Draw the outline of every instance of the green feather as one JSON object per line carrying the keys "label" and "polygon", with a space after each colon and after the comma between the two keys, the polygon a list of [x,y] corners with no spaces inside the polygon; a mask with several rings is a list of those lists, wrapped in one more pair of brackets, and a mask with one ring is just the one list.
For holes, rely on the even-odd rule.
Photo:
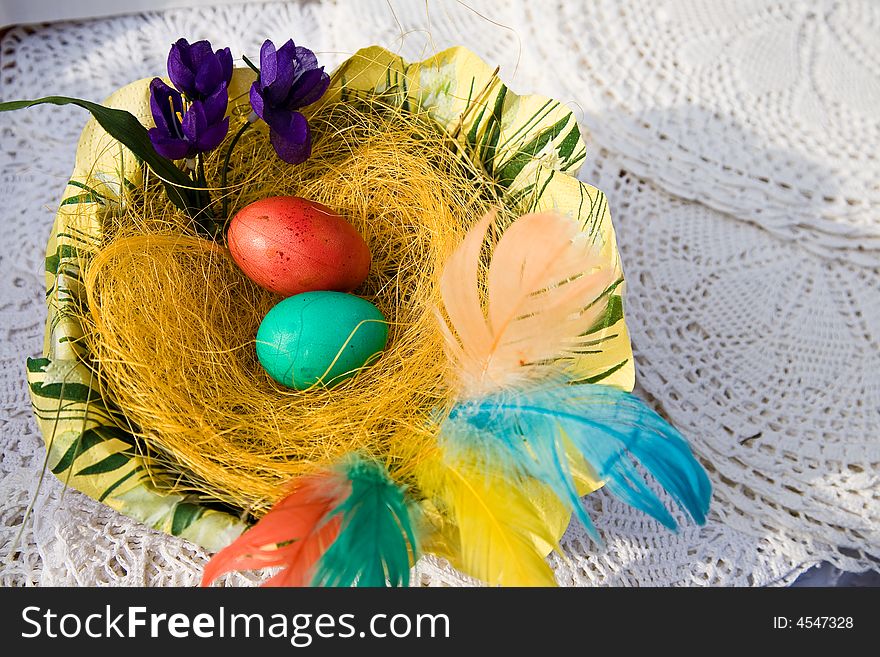
{"label": "green feather", "polygon": [[341,528],[338,536],[319,561],[312,585],[345,587],[355,585],[362,587],[407,586],[409,581],[410,557],[416,558],[416,544],[409,509],[403,488],[394,482],[381,464],[354,454],[341,465],[342,475],[351,483],[351,493],[330,515],[342,514]]}

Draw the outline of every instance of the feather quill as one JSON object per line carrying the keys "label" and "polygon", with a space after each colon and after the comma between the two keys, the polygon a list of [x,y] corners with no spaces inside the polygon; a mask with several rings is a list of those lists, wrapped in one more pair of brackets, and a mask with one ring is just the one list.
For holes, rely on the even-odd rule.
{"label": "feather quill", "polygon": [[350,484],[334,473],[328,473],[303,479],[291,494],[282,499],[259,521],[231,544],[216,554],[204,568],[201,586],[207,586],[221,575],[234,570],[250,570],[283,566],[281,571],[265,582],[262,586],[305,586],[310,583],[316,563],[327,548],[335,539],[339,531],[340,518],[331,516],[333,510],[347,497]]}
{"label": "feather quill", "polygon": [[350,494],[333,509],[332,515],[342,518],[338,536],[318,562],[312,584],[319,586],[351,586],[355,584],[362,587],[405,586],[409,583],[410,564],[416,559],[417,545],[410,511],[404,489],[392,480],[383,465],[353,453],[340,468],[340,472],[350,484]]}
{"label": "feather quill", "polygon": [[475,577],[494,585],[521,586],[552,586],[556,584],[553,573],[536,544],[536,539],[555,547],[557,540],[528,496],[497,475],[490,475],[467,466],[463,459],[458,459],[454,464],[439,459],[422,464],[418,476],[421,490],[440,507],[453,522],[457,530],[457,547],[452,560],[455,566]]}

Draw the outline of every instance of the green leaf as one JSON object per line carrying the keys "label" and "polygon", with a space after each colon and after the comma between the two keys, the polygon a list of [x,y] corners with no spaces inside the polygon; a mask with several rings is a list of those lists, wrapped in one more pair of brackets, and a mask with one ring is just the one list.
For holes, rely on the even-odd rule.
{"label": "green leaf", "polygon": [[34,395],[51,399],[62,400],[62,393],[64,402],[81,402],[86,403],[100,399],[99,392],[85,384],[72,382],[43,384],[39,382],[30,383],[30,387]]}
{"label": "green leaf", "polygon": [[38,358],[32,358],[28,357],[26,362],[28,371],[34,373],[43,372],[46,367],[51,364],[52,361],[48,358],[44,357]]}
{"label": "green leaf", "polygon": [[129,444],[133,442],[132,436],[121,428],[112,426],[98,426],[85,431],[74,441],[52,470],[52,473],[57,475],[68,469],[81,454],[98,444],[113,439],[120,440]]}
{"label": "green leaf", "polygon": [[196,191],[185,188],[193,186],[193,181],[170,161],[162,157],[155,151],[149,138],[147,129],[128,111],[110,108],[92,102],[74,98],[59,96],[48,96],[41,99],[12,101],[0,103],[0,111],[12,111],[43,104],[66,105],[71,104],[87,109],[106,132],[119,141],[150,167],[163,181],[168,197],[175,206],[193,216],[198,212],[199,206]]}
{"label": "green leaf", "polygon": [[87,192],[103,200],[107,200],[105,196],[93,188],[85,184],[75,180],[69,180],[68,185],[76,187],[82,189]]}
{"label": "green leaf", "polygon": [[108,487],[105,489],[97,499],[99,502],[103,502],[106,498],[122,484],[136,474],[143,470],[143,466],[137,466]]}
{"label": "green leaf", "polygon": [[466,135],[466,141],[473,151],[476,146],[477,135],[479,130],[481,121],[486,109],[486,106],[482,106],[475,118],[470,129]]}
{"label": "green leaf", "polygon": [[65,471],[71,466],[78,456],[99,443],[104,442],[104,438],[93,430],[88,430],[75,439],[59,461],[52,469],[52,473],[57,475]]}
{"label": "green leaf", "polygon": [[86,203],[95,203],[104,204],[103,198],[95,195],[86,193],[63,199],[60,206]]}
{"label": "green leaf", "polygon": [[[497,178],[500,184],[506,186],[510,185],[526,164],[532,160],[550,141],[558,136],[569,121],[570,117],[566,116],[548,129],[543,131],[517,151],[500,169]],[[579,136],[579,131],[575,139],[575,144]]]}
{"label": "green leaf", "polygon": [[612,326],[624,317],[622,296],[618,295],[613,295],[609,297],[606,309],[602,316],[584,333],[591,334],[605,329]]}
{"label": "green leaf", "polygon": [[46,272],[53,274],[57,274],[59,265],[62,259],[78,258],[78,250],[72,246],[63,244],[58,247],[55,254],[46,257],[45,262]]}
{"label": "green leaf", "polygon": [[503,108],[507,91],[507,87],[502,84],[495,98],[492,112],[487,118],[479,151],[479,157],[487,173],[492,176],[496,166],[495,159],[498,144],[501,134],[501,130],[503,114]]}
{"label": "green leaf", "polygon": [[594,384],[610,376],[625,366],[629,359],[626,359],[604,371],[594,376],[571,382],[577,384]]}
{"label": "green leaf", "polygon": [[175,508],[172,520],[171,535],[178,536],[203,515],[205,508],[197,504],[186,502],[181,502]]}
{"label": "green leaf", "polygon": [[101,474],[107,473],[125,466],[131,461],[131,457],[125,453],[119,452],[110,455],[98,462],[90,466],[84,468],[76,473],[77,476],[83,476]]}
{"label": "green leaf", "polygon": [[571,157],[575,148],[579,142],[581,138],[579,127],[576,123],[572,129],[559,145],[558,151],[561,158],[568,161]]}

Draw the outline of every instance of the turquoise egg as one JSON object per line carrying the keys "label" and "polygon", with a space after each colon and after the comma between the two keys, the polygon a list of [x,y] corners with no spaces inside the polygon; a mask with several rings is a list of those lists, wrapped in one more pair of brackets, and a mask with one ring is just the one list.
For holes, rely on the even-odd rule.
{"label": "turquoise egg", "polygon": [[328,387],[332,386],[351,376],[373,359],[385,348],[388,335],[388,326],[382,313],[372,303],[351,294],[328,291],[314,291],[295,295],[282,300],[269,311],[261,323],[256,336],[256,353],[261,364],[272,378],[283,385],[300,390],[308,388],[319,382]]}

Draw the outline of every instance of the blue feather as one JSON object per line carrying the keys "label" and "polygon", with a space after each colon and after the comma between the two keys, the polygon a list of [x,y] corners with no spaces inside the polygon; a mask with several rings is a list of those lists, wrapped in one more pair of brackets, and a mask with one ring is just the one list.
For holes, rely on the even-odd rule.
{"label": "blue feather", "polygon": [[572,449],[583,457],[611,492],[630,505],[647,513],[672,530],[677,528],[675,520],[647,484],[633,462],[638,461],[697,523],[704,524],[712,490],[707,475],[678,431],[634,395],[603,385],[570,385],[560,382],[515,392],[501,392],[458,404],[443,424],[440,437],[448,456],[476,454],[486,467],[499,468],[507,474],[531,476],[549,485],[561,499],[567,500],[593,538],[599,540],[596,531],[579,501],[569,457]]}

